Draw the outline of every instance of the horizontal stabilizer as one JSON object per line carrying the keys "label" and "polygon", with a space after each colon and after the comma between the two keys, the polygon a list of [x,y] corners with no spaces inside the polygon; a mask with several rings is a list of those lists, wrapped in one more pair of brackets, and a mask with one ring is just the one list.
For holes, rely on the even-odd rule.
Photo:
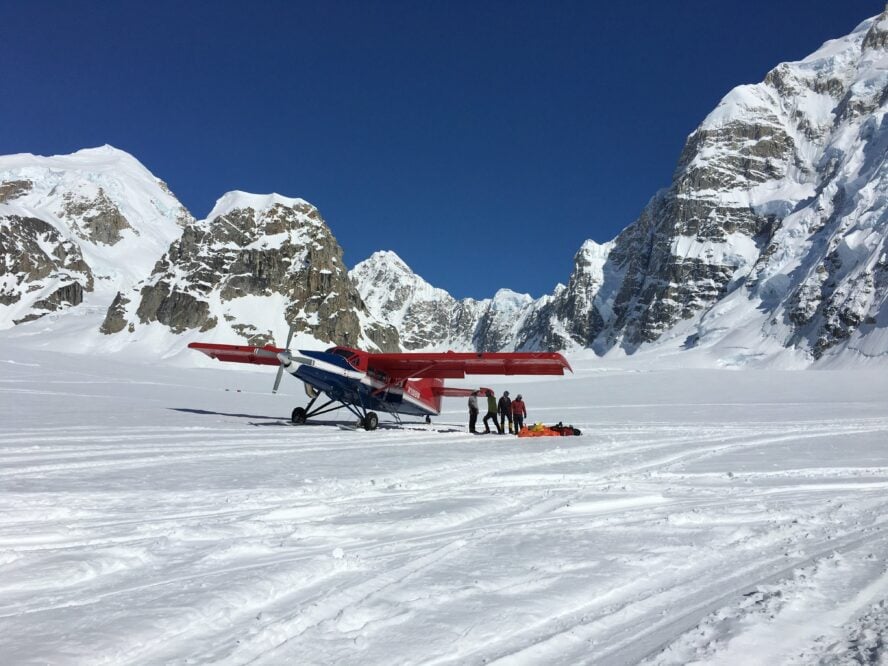
{"label": "horizontal stabilizer", "polygon": [[492,389],[481,387],[476,389],[470,388],[463,388],[440,386],[433,386],[432,391],[433,395],[444,397],[467,397],[477,392],[481,395]]}
{"label": "horizontal stabilizer", "polygon": [[286,350],[269,345],[263,347],[205,343],[196,342],[188,344],[188,348],[199,351],[212,358],[222,361],[276,366],[281,365],[277,355]]}

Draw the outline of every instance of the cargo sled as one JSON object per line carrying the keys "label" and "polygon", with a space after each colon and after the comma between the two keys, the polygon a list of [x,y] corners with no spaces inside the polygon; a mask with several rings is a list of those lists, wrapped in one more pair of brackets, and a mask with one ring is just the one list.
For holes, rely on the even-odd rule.
{"label": "cargo sled", "polygon": [[559,436],[579,436],[582,432],[571,425],[565,426],[561,422],[552,426],[546,426],[540,423],[535,424],[531,426],[524,426],[518,433],[518,437],[536,437]]}

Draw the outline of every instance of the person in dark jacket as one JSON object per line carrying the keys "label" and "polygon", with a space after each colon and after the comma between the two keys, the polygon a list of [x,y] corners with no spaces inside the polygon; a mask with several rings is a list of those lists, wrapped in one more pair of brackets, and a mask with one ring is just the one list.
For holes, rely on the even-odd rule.
{"label": "person in dark jacket", "polygon": [[499,433],[502,434],[503,432],[499,425],[497,411],[497,402],[494,394],[492,390],[487,390],[486,393],[488,407],[488,411],[483,420],[485,428],[485,433],[489,433],[491,432],[489,424],[489,420],[492,419],[494,425]]}
{"label": "person in dark jacket", "polygon": [[518,394],[515,399],[511,404],[515,433],[518,433],[524,425],[524,420],[527,415],[525,404],[521,394]]}
{"label": "person in dark jacket", "polygon": [[505,432],[506,421],[508,420],[508,432],[513,433],[511,404],[512,402],[509,396],[509,391],[504,391],[498,403],[498,410],[500,418],[500,432]]}
{"label": "person in dark jacket", "polygon": [[479,391],[473,391],[468,399],[469,419],[469,432],[473,433],[477,433],[476,428],[476,424],[479,411],[477,397]]}

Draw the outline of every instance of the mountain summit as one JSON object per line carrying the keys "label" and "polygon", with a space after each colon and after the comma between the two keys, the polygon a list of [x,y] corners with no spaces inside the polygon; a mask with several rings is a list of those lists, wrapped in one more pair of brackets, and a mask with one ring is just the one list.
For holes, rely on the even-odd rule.
{"label": "mountain summit", "polygon": [[163,183],[129,154],[107,145],[62,156],[44,157],[27,154],[0,156],[0,278],[0,329],[80,305],[107,307],[108,296],[141,280],[193,218]]}

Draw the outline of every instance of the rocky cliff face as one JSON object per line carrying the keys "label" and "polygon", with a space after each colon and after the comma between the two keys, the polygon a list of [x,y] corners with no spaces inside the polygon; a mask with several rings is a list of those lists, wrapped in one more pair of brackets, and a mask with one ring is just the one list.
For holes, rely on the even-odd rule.
{"label": "rocky cliff face", "polygon": [[537,349],[562,350],[588,345],[601,333],[607,320],[611,315],[613,303],[612,284],[621,277],[614,274],[613,264],[607,263],[614,243],[598,244],[591,240],[584,243],[574,257],[574,264],[567,286],[559,285],[553,294],[534,303],[528,310],[525,318],[517,332],[516,349]]}
{"label": "rocky cliff face", "polygon": [[656,340],[683,321],[695,322],[686,344],[716,344],[727,332],[711,324],[727,310],[717,306],[729,300],[732,309],[741,308],[751,335],[810,352],[815,358],[881,319],[886,292],[875,285],[884,284],[885,202],[884,158],[888,144],[884,115],[888,89],[887,57],[885,44],[888,16],[883,15],[862,24],[853,34],[829,43],[801,62],[779,64],[759,85],[741,86],[729,93],[687,141],[670,188],[655,197],[639,219],[616,239],[609,261],[621,276],[611,318],[597,338],[579,338],[582,342],[633,349]]}
{"label": "rocky cliff face", "polygon": [[398,337],[395,329],[372,320],[348,278],[341,249],[315,207],[300,199],[232,192],[222,197],[207,219],[186,226],[183,233],[156,264],[150,277],[130,291],[118,293],[103,323],[102,331],[110,335],[126,330],[133,333],[138,326],[159,323],[177,334],[193,329],[204,333],[213,329],[232,332],[250,344],[285,344],[288,325],[297,333],[323,342],[386,350],[398,349]]}
{"label": "rocky cliff face", "polygon": [[[83,301],[84,292],[93,291],[94,279],[91,269],[85,262],[78,246],[74,243],[64,239],[54,227],[41,219],[8,214],[0,219],[0,304],[7,307],[18,306],[26,298],[29,311],[23,312],[20,319],[12,321],[16,324],[26,322],[66,307],[78,305]],[[42,295],[39,299],[28,299],[28,295],[35,292]]]}

